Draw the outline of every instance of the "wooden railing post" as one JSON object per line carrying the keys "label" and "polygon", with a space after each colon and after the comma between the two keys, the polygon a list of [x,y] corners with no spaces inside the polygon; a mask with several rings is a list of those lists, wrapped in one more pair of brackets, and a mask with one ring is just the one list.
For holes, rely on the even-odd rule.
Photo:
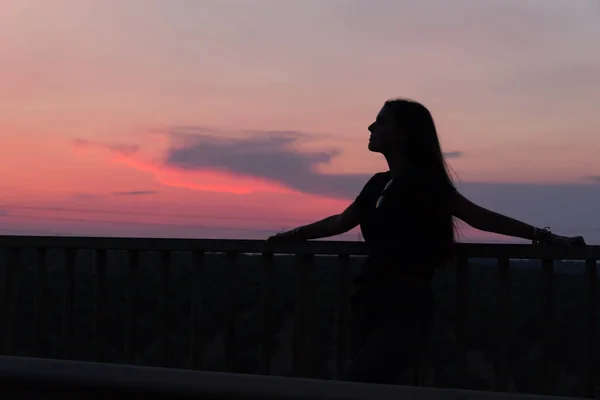
{"label": "wooden railing post", "polygon": [[127,251],[129,272],[127,281],[126,298],[126,308],[124,325],[126,328],[124,338],[124,347],[125,359],[128,364],[135,364],[137,349],[136,343],[137,335],[137,304],[139,257],[138,250]]}
{"label": "wooden railing post", "polygon": [[302,262],[306,270],[303,285],[305,289],[306,295],[304,319],[304,339],[303,348],[304,346],[303,376],[310,378],[313,377],[315,369],[315,346],[319,343],[315,339],[316,320],[315,299],[316,295],[315,278],[315,257],[312,255],[303,255]]}
{"label": "wooden railing post", "polygon": [[67,248],[65,252],[65,283],[64,302],[62,326],[63,352],[63,358],[67,359],[71,359],[73,355],[73,342],[74,320],[75,282],[75,265],[77,250],[73,248]]}
{"label": "wooden railing post", "polygon": [[585,350],[585,386],[586,396],[600,398],[600,380],[598,380],[596,368],[597,336],[597,321],[599,313],[598,306],[598,297],[597,282],[598,278],[597,273],[597,260],[590,259],[586,261],[586,275],[588,280],[587,291],[587,334]]}
{"label": "wooden railing post", "polygon": [[349,356],[350,322],[350,259],[348,255],[340,255],[338,258],[337,290],[336,329],[335,335],[336,339],[335,354],[336,369],[335,373],[336,379],[340,379],[346,370]]}
{"label": "wooden railing post", "polygon": [[273,254],[265,253],[263,254],[264,270],[263,268],[264,274],[261,304],[262,310],[262,325],[261,352],[259,356],[259,373],[266,375],[270,374],[270,366],[272,354],[271,346],[272,342],[273,316],[273,303],[272,305],[274,287],[273,280],[273,269],[274,259]]}
{"label": "wooden railing post", "polygon": [[456,330],[458,357],[457,358],[457,381],[456,383],[458,388],[466,388],[468,384],[468,335],[469,287],[469,279],[468,258],[467,254],[460,253],[458,257],[457,268],[457,298],[456,321]]}
{"label": "wooden railing post", "polygon": [[312,255],[297,255],[296,272],[297,281],[294,319],[293,340],[293,370],[294,376],[301,377],[306,377],[310,376],[312,358],[310,350],[311,346],[313,323],[312,319],[314,313],[312,309],[313,300],[312,290],[313,286],[311,281],[313,276],[314,263]]}
{"label": "wooden railing post", "polygon": [[158,328],[159,350],[159,366],[167,367],[169,363],[168,334],[169,321],[168,298],[169,280],[170,276],[171,260],[172,253],[168,250],[160,250],[160,257],[161,261],[160,270],[160,292],[158,298]]}
{"label": "wooden railing post", "polygon": [[554,345],[554,266],[553,260],[546,259],[542,261],[542,285],[544,304],[544,322],[543,326],[544,332],[544,372],[545,390],[546,394],[552,394],[554,385],[554,359],[553,355]]}
{"label": "wooden railing post", "polygon": [[238,271],[239,267],[238,262],[238,254],[234,252],[229,252],[226,254],[227,264],[227,273],[228,271],[226,282],[226,314],[225,318],[226,322],[225,331],[224,351],[225,355],[225,370],[228,372],[233,372],[235,368],[236,328],[237,300],[238,295],[237,290]]}
{"label": "wooden railing post", "polygon": [[9,294],[9,284],[11,277],[9,256],[8,253],[9,249],[7,249],[6,264],[3,276],[0,276],[0,355],[5,354],[5,345],[8,317],[7,313],[7,309]]}
{"label": "wooden railing post", "polygon": [[94,255],[95,278],[94,283],[94,294],[95,298],[94,303],[94,329],[93,344],[94,360],[98,362],[104,361],[104,351],[106,319],[106,251],[96,249]]}
{"label": "wooden railing post", "polygon": [[3,313],[1,321],[2,325],[1,329],[3,334],[3,346],[2,354],[9,355],[13,355],[14,349],[15,310],[19,287],[20,267],[19,263],[20,259],[20,248],[12,247],[7,250],[8,256],[5,274],[5,290],[2,309]]}
{"label": "wooden railing post", "polygon": [[508,364],[509,334],[508,323],[509,325],[510,295],[510,262],[508,258],[500,258],[498,261],[498,271],[499,275],[498,284],[498,313],[499,319],[498,323],[501,334],[501,347],[499,365],[499,375],[498,390],[504,392],[508,390]]}
{"label": "wooden railing post", "polygon": [[34,297],[34,312],[33,317],[32,342],[32,356],[37,356],[39,351],[40,342],[41,338],[40,319],[44,314],[45,306],[45,299],[47,260],[47,251],[45,248],[37,249],[37,264],[35,280]]}
{"label": "wooden railing post", "polygon": [[190,362],[192,369],[199,369],[203,367],[203,354],[202,356],[204,341],[204,327],[200,324],[202,313],[201,315],[203,295],[201,290],[202,276],[204,269],[204,252],[200,251],[193,252],[194,263],[192,275],[192,288],[190,314]]}

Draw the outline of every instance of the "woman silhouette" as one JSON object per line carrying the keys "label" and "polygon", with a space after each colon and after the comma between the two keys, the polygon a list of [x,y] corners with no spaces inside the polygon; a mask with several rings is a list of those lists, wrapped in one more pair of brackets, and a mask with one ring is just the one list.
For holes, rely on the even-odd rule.
{"label": "woman silhouette", "polygon": [[351,361],[343,379],[375,383],[393,383],[408,368],[414,365],[430,335],[433,319],[433,295],[429,285],[435,269],[453,260],[455,243],[453,217],[457,217],[476,229],[526,239],[545,244],[567,246],[586,245],[582,237],[565,237],[554,235],[547,229],[540,229],[482,208],[462,196],[454,187],[446,166],[432,116],[425,106],[411,100],[395,99],[386,102],[373,123],[368,128],[371,133],[368,149],[380,153],[387,159],[389,171],[375,174],[366,184],[354,202],[341,214],[270,237],[269,241],[306,240],[334,236],[348,231],[359,225],[371,254],[356,279],[357,290],[352,299],[352,348]]}

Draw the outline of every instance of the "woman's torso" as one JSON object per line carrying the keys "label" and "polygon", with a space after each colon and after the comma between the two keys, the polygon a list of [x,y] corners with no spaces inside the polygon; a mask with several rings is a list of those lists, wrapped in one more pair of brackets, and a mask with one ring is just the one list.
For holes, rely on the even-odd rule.
{"label": "woman's torso", "polygon": [[363,237],[369,248],[371,255],[365,265],[365,273],[387,275],[388,277],[401,276],[405,279],[430,280],[436,267],[444,262],[445,255],[452,240],[451,231],[451,217],[447,211],[447,195],[454,187],[427,174],[417,173],[406,173],[391,180],[391,173],[377,173],[365,186],[358,199],[360,214],[360,226]]}

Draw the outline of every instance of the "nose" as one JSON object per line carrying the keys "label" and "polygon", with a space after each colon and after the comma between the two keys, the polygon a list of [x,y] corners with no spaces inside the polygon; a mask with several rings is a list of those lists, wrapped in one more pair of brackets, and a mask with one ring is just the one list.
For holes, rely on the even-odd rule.
{"label": "nose", "polygon": [[375,125],[375,123],[373,123],[369,125],[368,130],[372,133],[373,133]]}

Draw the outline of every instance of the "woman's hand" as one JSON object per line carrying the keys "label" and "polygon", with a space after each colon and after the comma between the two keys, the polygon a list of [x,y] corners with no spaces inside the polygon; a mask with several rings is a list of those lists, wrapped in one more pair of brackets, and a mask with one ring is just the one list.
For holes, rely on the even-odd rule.
{"label": "woman's hand", "polygon": [[584,238],[582,236],[570,237],[563,236],[552,234],[550,234],[544,241],[546,245],[550,246],[563,247],[561,248],[571,249],[585,247],[586,245]]}
{"label": "woman's hand", "polygon": [[300,241],[304,240],[298,233],[298,228],[292,230],[281,232],[269,237],[266,242],[274,242],[295,241]]}

